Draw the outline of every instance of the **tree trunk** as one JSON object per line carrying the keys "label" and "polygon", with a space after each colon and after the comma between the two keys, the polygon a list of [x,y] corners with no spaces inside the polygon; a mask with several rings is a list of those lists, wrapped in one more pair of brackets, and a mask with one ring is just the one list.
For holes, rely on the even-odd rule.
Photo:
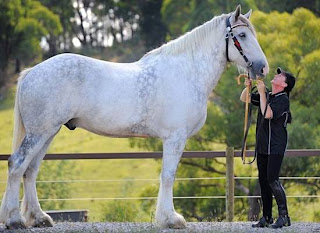
{"label": "tree trunk", "polygon": [[56,37],[55,39],[52,35],[51,38],[47,40],[49,45],[48,57],[51,57],[56,55],[57,53],[57,46]]}
{"label": "tree trunk", "polygon": [[7,69],[5,68],[0,68],[0,87],[4,86],[4,85],[6,81],[7,73]]}
{"label": "tree trunk", "polygon": [[15,69],[15,73],[20,73],[21,72],[21,68],[20,59],[18,58],[16,58]]}

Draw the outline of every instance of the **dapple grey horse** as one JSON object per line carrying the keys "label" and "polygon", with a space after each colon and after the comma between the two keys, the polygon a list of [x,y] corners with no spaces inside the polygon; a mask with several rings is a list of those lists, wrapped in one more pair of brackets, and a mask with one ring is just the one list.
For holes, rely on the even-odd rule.
{"label": "dapple grey horse", "polygon": [[[251,11],[242,16],[239,5],[234,12],[218,16],[178,38],[148,53],[135,63],[112,63],[74,54],[63,54],[55,56],[23,72],[19,78],[15,106],[14,149],[8,163],[8,180],[0,211],[0,221],[10,228],[24,228],[28,226],[53,226],[53,221],[41,208],[38,200],[35,183],[40,164],[50,143],[63,124],[72,129],[79,127],[100,135],[118,137],[157,137],[163,140],[163,160],[155,220],[157,226],[164,228],[186,228],[185,219],[175,211],[173,203],[173,185],[178,164],[188,138],[196,134],[205,122],[207,114],[207,101],[209,96],[226,67],[228,60],[248,70],[253,77],[266,75],[269,69],[267,60],[257,41],[255,30],[249,20]],[[24,195],[20,212],[19,205],[19,185],[23,176]],[[242,55],[232,39],[236,38],[241,47]]]}

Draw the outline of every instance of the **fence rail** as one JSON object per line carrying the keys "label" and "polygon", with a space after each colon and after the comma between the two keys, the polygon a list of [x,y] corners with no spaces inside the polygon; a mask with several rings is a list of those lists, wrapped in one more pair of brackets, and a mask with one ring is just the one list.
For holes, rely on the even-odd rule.
{"label": "fence rail", "polygon": [[[226,179],[226,195],[224,196],[189,197],[174,197],[175,199],[186,198],[226,198],[226,205],[227,221],[233,221],[234,215],[234,198],[257,198],[260,196],[234,196],[234,181],[237,179],[248,179],[251,177],[234,177],[234,157],[241,157],[241,151],[235,151],[231,146],[224,151],[200,151],[184,152],[181,158],[226,158],[226,177],[218,177],[221,178]],[[69,154],[47,154],[44,158],[44,160],[60,160],[103,159],[158,159],[162,158],[162,152],[129,152],[127,153],[91,153]],[[287,150],[286,155],[288,157],[301,157],[320,156],[320,150],[314,149],[306,149],[302,150]],[[114,198],[78,198],[74,199],[49,199],[52,200],[82,200],[87,199],[91,200],[93,199],[97,200],[116,199]],[[320,177],[281,177],[284,179],[319,179]],[[8,160],[11,155],[5,154],[0,154],[0,161]],[[305,195],[303,196],[287,196],[290,197],[320,197],[319,195]],[[247,151],[246,156],[249,157],[254,157],[254,151]],[[47,181],[50,182],[77,182],[75,181]],[[120,198],[121,200],[128,199],[138,199],[136,198]],[[144,198],[154,199],[157,197],[145,197]],[[47,201],[47,199],[42,199],[39,201]],[[179,178],[183,180],[187,178]],[[37,181],[41,183],[45,181]],[[250,178],[256,178],[255,176]]]}
{"label": "fence rail", "polygon": [[[85,159],[158,159],[162,158],[162,152],[128,152],[126,153],[87,153],[69,154],[65,153],[61,154],[47,154],[44,158],[44,160],[62,160]],[[183,153],[182,158],[213,158],[226,157],[226,151],[190,151]],[[320,149],[305,149],[303,150],[287,150],[286,156],[291,157],[303,157],[316,156],[320,156]],[[0,154],[0,161],[4,160],[8,160],[10,156],[9,154]],[[253,157],[255,152],[251,150],[246,153],[246,157]],[[241,157],[241,151],[234,151],[234,157]]]}

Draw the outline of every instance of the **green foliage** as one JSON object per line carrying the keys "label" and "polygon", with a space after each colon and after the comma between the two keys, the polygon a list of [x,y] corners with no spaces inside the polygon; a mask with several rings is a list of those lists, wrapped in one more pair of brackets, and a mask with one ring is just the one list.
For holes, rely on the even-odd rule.
{"label": "green foliage", "polygon": [[167,27],[168,31],[167,39],[171,39],[175,38],[201,24],[209,20],[215,16],[221,15],[223,13],[228,13],[234,11],[237,5],[241,4],[243,11],[248,11],[250,3],[255,10],[256,7],[253,0],[230,1],[218,0],[201,1],[197,0],[193,0],[189,1],[185,0],[176,1],[172,0],[164,0],[161,10],[163,20]]}
{"label": "green foliage", "polygon": [[61,25],[58,17],[55,15],[48,9],[35,0],[27,0],[23,1],[17,0],[12,1],[1,1],[0,6],[1,10],[0,15],[0,29],[1,33],[0,40],[0,86],[4,84],[6,78],[8,65],[10,59],[16,59],[26,62],[41,56],[40,42],[42,37],[50,37],[50,35],[58,35],[61,31]]}
{"label": "green foliage", "polygon": [[[60,181],[64,179],[64,178],[73,175],[78,171],[74,167],[75,163],[70,161],[65,161],[43,161],[37,180],[41,182],[37,183],[37,190],[38,196],[42,199],[63,199],[71,197],[71,192],[70,188],[63,183],[58,182],[48,183],[42,183],[41,181],[49,181],[47,180]],[[66,201],[45,201],[41,203],[42,208],[46,210],[62,209],[66,206]]]}
{"label": "green foliage", "polygon": [[261,11],[269,13],[272,11],[285,12],[291,13],[297,8],[302,7],[308,9],[313,12],[319,16],[320,10],[320,2],[319,0],[305,1],[279,0],[269,0],[265,1],[257,0],[248,0],[247,3],[248,1],[253,9],[257,9],[252,7],[252,3],[256,7]]}
{"label": "green foliage", "polygon": [[[148,49],[160,46],[165,40],[166,30],[166,28],[162,20],[160,11],[162,4],[162,0],[161,1],[157,0],[157,1],[153,0],[149,0],[147,1],[143,1],[141,2],[140,15],[141,16],[139,20],[140,29],[142,37],[145,43],[146,48],[148,48]],[[132,4],[131,2],[130,0],[130,4]]]}
{"label": "green foliage", "polygon": [[37,58],[41,58],[41,51],[40,42],[43,37],[57,36],[58,34],[62,32],[62,27],[59,20],[59,17],[53,13],[47,8],[42,5],[38,1],[28,0],[24,6],[24,14],[23,12],[24,17],[20,19],[20,20],[15,30],[17,34],[21,35],[19,43],[17,43],[13,52],[13,56],[28,64],[28,61],[32,61]]}
{"label": "green foliage", "polygon": [[319,144],[319,115],[315,114],[313,109],[317,109],[319,101],[317,99],[320,82],[317,78],[319,74],[320,40],[318,36],[320,32],[320,19],[315,16],[311,11],[302,8],[298,8],[290,15],[286,13],[272,12],[268,14],[260,12],[253,12],[252,21],[258,33],[260,43],[264,50],[269,62],[271,74],[273,74],[277,66],[282,66],[285,70],[289,70],[297,79],[296,85],[291,96],[291,110],[293,114],[293,124],[289,126],[289,148],[316,148]]}
{"label": "green foliage", "polygon": [[192,8],[191,10],[190,4],[191,6],[191,1],[185,0],[176,1],[170,0],[164,0],[163,3],[161,10],[162,18],[167,27],[169,35],[168,34],[167,40],[169,40],[173,38],[175,38],[180,35],[186,31],[183,25],[187,22],[188,22],[191,14]]}
{"label": "green foliage", "polygon": [[43,36],[45,36],[49,34],[52,35],[56,36],[60,34],[62,32],[62,28],[58,15],[55,14],[47,8],[42,5],[38,2],[32,2],[32,4],[30,4],[30,10],[31,11],[26,14],[30,16],[29,17],[38,21],[40,25],[38,27],[39,29],[40,27],[43,32]]}
{"label": "green foliage", "polygon": [[[176,208],[190,221],[194,220],[199,221],[221,221],[225,216],[225,199],[176,199],[175,204]],[[196,180],[192,181],[177,181],[177,184],[175,186],[174,196],[189,196],[193,197],[200,196],[217,196],[225,194],[225,185],[224,180]],[[210,169],[214,165],[215,169],[219,169],[217,163],[213,163],[212,160],[197,160],[193,159],[191,160],[187,160],[186,163],[190,162],[191,166],[189,165],[180,166],[178,173],[178,177],[212,177],[212,172],[206,172],[205,170],[206,168]],[[194,169],[192,164],[196,164],[202,166],[202,169]],[[183,163],[186,161],[182,161],[182,165]]]}
{"label": "green foliage", "polygon": [[[117,201],[113,201],[105,206],[103,211],[104,217],[105,215],[104,221],[113,222],[132,222],[137,221],[139,214],[138,215],[138,210],[137,203],[135,203],[131,201],[123,201],[115,200]],[[128,192],[132,186],[132,183],[127,183],[122,187],[121,197],[127,197],[131,195]]]}
{"label": "green foliage", "polygon": [[120,201],[116,200],[107,205],[104,211],[104,217],[103,221],[112,222],[133,222],[137,221],[137,214],[138,210],[136,206],[133,202]]}

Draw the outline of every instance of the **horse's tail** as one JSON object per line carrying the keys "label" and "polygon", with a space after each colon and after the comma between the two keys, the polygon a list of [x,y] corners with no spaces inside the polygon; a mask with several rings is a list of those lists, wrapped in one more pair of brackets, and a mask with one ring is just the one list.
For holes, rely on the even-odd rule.
{"label": "horse's tail", "polygon": [[25,136],[25,129],[21,116],[19,106],[19,98],[20,88],[20,84],[23,79],[28,73],[31,69],[31,68],[22,71],[18,79],[17,89],[16,94],[14,110],[14,121],[13,140],[13,153],[18,149],[21,144],[21,143]]}

